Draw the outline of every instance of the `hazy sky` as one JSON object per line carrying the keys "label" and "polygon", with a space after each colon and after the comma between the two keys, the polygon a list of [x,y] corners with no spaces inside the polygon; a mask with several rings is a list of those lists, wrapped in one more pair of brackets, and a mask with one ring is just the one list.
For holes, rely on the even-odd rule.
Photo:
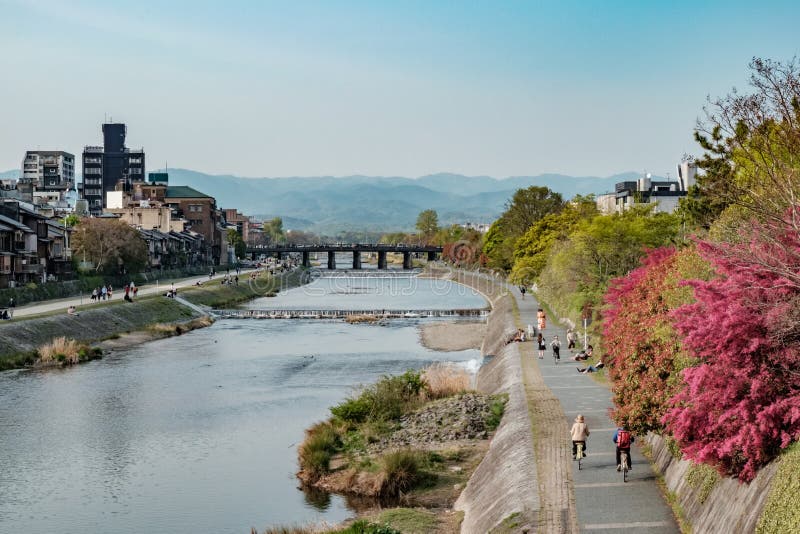
{"label": "hazy sky", "polygon": [[580,175],[607,175],[629,170],[669,173],[684,152],[697,152],[691,132],[708,94],[717,96],[747,84],[747,63],[753,55],[786,60],[800,52],[795,2],[684,1],[486,2],[405,2],[79,1],[0,0],[0,170],[18,168],[26,149],[63,149],[79,155],[85,144],[103,144],[100,127],[105,115],[128,125],[128,146],[146,148],[148,169],[169,165],[216,173],[261,176],[376,174],[414,176],[437,172],[506,176],[557,172]]}

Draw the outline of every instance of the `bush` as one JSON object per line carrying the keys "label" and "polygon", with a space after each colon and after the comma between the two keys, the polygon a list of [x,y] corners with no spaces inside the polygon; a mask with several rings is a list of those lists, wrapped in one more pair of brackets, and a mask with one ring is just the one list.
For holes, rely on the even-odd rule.
{"label": "bush", "polygon": [[401,532],[385,525],[380,525],[363,520],[357,520],[350,526],[342,530],[333,531],[329,534],[402,534]]}
{"label": "bush", "polygon": [[800,478],[798,474],[800,470],[800,445],[796,441],[780,458],[777,470],[772,481],[767,500],[756,528],[756,534],[781,534],[796,531],[797,525],[800,525]]}
{"label": "bush", "polygon": [[53,338],[51,342],[41,346],[37,350],[40,362],[45,364],[54,362],[75,364],[81,361],[81,353],[87,354],[89,349],[81,345],[77,341],[63,337]]}
{"label": "bush", "polygon": [[385,454],[381,459],[382,471],[384,475],[384,480],[381,494],[385,496],[396,496],[403,492],[410,490],[419,479],[419,471],[421,460],[419,452],[409,450],[400,450]]}
{"label": "bush", "polygon": [[424,386],[420,373],[410,370],[402,375],[396,376],[384,376],[376,383],[363,389],[359,396],[347,399],[342,403],[329,409],[333,415],[344,421],[354,423],[362,423],[368,421],[386,421],[395,420],[415,407],[420,400],[420,392]]}
{"label": "bush", "polygon": [[313,478],[318,477],[329,471],[331,458],[341,443],[338,433],[330,423],[326,422],[322,422],[313,426],[306,431],[306,436],[299,448],[299,461],[301,468]]}
{"label": "bush", "polygon": [[503,415],[506,403],[508,399],[507,394],[492,396],[489,408],[491,412],[485,422],[488,431],[494,431],[499,425]]}
{"label": "bush", "polygon": [[423,371],[421,377],[425,387],[425,393],[428,398],[434,399],[452,396],[465,391],[470,387],[470,377],[468,372],[464,368],[453,365],[443,364],[438,363],[430,366]]}

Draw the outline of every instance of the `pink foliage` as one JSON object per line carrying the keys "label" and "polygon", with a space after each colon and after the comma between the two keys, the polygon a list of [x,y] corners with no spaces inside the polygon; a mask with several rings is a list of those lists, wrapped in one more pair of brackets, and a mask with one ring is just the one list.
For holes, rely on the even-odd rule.
{"label": "pink foliage", "polygon": [[684,348],[700,359],[700,365],[683,370],[684,387],[671,399],[670,408],[663,419],[667,429],[678,441],[686,458],[716,466],[722,473],[735,476],[746,482],[752,481],[759,469],[800,436],[800,290],[784,273],[792,271],[800,274],[800,243],[797,232],[786,225],[769,240],[758,239],[743,245],[722,245],[702,242],[697,245],[701,256],[714,265],[720,276],[708,281],[687,282],[694,288],[696,302],[679,308],[673,312],[676,328],[683,336]]}

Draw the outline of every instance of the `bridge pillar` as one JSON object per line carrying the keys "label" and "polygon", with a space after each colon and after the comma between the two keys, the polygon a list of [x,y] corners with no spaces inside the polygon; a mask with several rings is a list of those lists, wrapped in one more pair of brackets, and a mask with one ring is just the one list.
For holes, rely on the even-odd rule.
{"label": "bridge pillar", "polygon": [[353,269],[361,269],[361,258],[360,251],[353,251]]}
{"label": "bridge pillar", "polygon": [[427,259],[430,263],[430,261],[435,261],[436,259],[437,253],[434,251],[429,251],[427,257]]}
{"label": "bridge pillar", "polygon": [[330,251],[326,254],[328,254],[327,265],[328,270],[332,270],[336,269],[335,252],[331,251]]}
{"label": "bridge pillar", "polygon": [[378,269],[383,270],[387,269],[387,252],[385,251],[378,251]]}
{"label": "bridge pillar", "polygon": [[309,251],[303,251],[302,254],[302,266],[305,268],[311,268],[310,255]]}
{"label": "bridge pillar", "polygon": [[403,252],[403,269],[412,269],[413,266],[412,261],[412,257],[410,252],[406,251],[407,252]]}

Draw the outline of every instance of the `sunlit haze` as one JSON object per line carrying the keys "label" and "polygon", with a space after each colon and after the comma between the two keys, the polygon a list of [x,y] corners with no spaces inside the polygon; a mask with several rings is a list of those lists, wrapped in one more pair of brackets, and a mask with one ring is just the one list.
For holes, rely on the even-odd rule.
{"label": "sunlit haze", "polygon": [[417,176],[441,171],[500,177],[555,172],[576,175],[608,175],[625,171],[671,172],[684,152],[698,152],[691,133],[706,98],[746,85],[747,62],[754,56],[786,60],[798,53],[796,6],[789,2],[441,2],[157,2],[0,0],[0,171],[19,168],[26,149],[62,149],[79,155],[84,145],[102,144],[101,123],[107,118],[128,124],[128,146],[146,148],[149,170],[165,165],[246,176],[379,175]]}

